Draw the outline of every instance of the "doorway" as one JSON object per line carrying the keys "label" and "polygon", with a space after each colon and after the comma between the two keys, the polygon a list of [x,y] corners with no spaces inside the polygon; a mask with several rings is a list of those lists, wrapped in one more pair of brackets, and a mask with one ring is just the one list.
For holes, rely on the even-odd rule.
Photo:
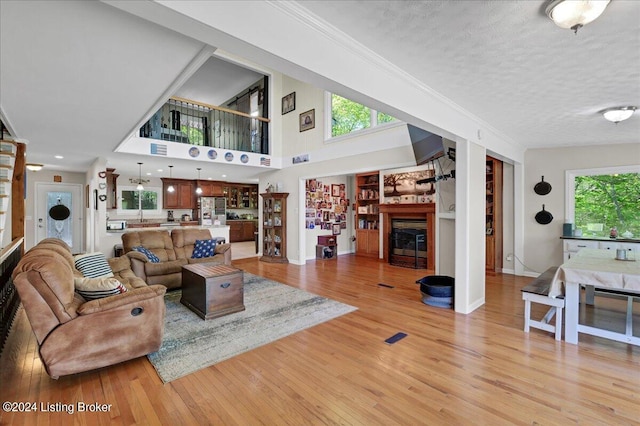
{"label": "doorway", "polygon": [[82,213],[82,185],[78,184],[46,183],[36,183],[36,197],[34,201],[35,220],[34,245],[46,238],[58,238],[64,241],[71,247],[72,253],[78,253],[83,250],[82,241],[83,218]]}

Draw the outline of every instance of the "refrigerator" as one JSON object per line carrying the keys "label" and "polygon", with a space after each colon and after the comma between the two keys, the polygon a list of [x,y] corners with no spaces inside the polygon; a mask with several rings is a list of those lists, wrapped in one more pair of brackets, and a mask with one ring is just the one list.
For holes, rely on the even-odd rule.
{"label": "refrigerator", "polygon": [[222,197],[200,197],[200,225],[204,226],[219,225],[226,225],[226,198]]}

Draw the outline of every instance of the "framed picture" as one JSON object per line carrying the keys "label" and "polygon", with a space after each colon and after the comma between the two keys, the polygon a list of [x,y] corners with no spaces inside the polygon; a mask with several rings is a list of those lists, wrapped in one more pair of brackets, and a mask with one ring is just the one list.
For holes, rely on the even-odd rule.
{"label": "framed picture", "polygon": [[341,233],[341,224],[339,223],[336,223],[332,224],[332,234],[335,235],[340,235]]}
{"label": "framed picture", "polygon": [[314,109],[307,111],[300,114],[300,132],[306,131],[314,128],[315,126],[315,109]]}
{"label": "framed picture", "polygon": [[332,184],[331,190],[332,194],[332,197],[340,197],[340,185],[338,184]]}
{"label": "framed picture", "polygon": [[292,92],[282,98],[282,115],[286,114],[294,110],[295,110],[295,92]]}

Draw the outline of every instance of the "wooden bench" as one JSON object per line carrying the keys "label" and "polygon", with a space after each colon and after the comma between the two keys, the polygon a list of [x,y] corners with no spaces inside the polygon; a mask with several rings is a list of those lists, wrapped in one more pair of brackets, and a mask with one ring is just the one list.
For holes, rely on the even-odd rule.
{"label": "wooden bench", "polygon": [[[522,298],[525,302],[524,321],[524,331],[528,333],[531,327],[555,333],[555,340],[561,340],[562,336],[562,324],[563,310],[565,306],[564,298],[555,298],[549,297],[549,292],[551,284],[558,267],[551,267],[522,289]],[[541,320],[535,320],[531,318],[531,302],[533,302],[549,306],[551,307]],[[549,323],[555,314],[556,317],[555,326]]]}

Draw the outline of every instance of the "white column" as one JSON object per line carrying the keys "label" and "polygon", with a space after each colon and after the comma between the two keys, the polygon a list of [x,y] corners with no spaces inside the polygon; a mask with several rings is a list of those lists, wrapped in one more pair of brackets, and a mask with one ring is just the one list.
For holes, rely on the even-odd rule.
{"label": "white column", "polygon": [[524,275],[524,267],[521,262],[524,258],[524,168],[522,163],[515,163],[513,173],[514,177],[514,206],[513,211],[514,215],[513,219],[514,235],[514,252],[515,256],[514,261],[514,269],[515,275]]}
{"label": "white column", "polygon": [[469,141],[457,141],[456,148],[456,187],[455,262],[455,311],[466,314],[471,312],[484,304],[485,298],[485,209],[486,151],[484,147]]}

